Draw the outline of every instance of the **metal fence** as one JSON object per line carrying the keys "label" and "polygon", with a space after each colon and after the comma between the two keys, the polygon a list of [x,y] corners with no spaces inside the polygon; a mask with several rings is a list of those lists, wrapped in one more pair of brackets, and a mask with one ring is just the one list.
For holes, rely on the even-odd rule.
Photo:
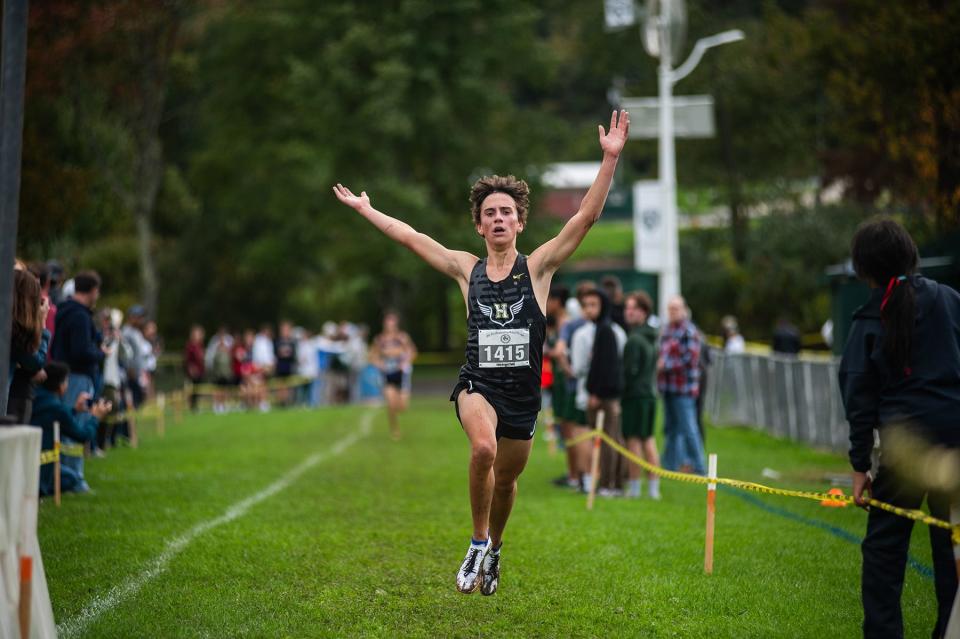
{"label": "metal fence", "polygon": [[730,355],[714,349],[704,408],[715,424],[753,426],[776,436],[840,451],[848,448],[848,432],[837,379],[839,360],[798,358],[773,355],[744,354]]}

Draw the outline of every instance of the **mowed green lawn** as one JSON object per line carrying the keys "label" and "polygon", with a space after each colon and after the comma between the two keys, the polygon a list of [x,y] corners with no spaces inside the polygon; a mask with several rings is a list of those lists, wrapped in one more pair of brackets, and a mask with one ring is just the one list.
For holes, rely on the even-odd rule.
{"label": "mowed green lawn", "polygon": [[[138,450],[121,449],[86,464],[93,495],[67,495],[60,510],[47,500],[40,505],[40,539],[56,619],[65,637],[337,637],[344,636],[497,637],[853,637],[859,635],[859,548],[842,535],[862,535],[866,516],[858,509],[827,509],[814,502],[761,496],[759,506],[724,490],[718,496],[716,567],[714,575],[703,575],[705,490],[689,484],[664,484],[664,501],[599,500],[593,512],[586,512],[583,497],[549,484],[563,467],[539,435],[506,536],[500,592],[492,598],[456,593],[453,580],[471,534],[466,480],[467,444],[448,403],[438,400],[417,401],[403,420],[404,439],[395,443],[388,438],[384,413],[377,409],[355,408],[189,417],[159,439],[147,424]],[[844,460],[742,429],[710,429],[707,449],[719,453],[721,475],[759,481],[764,466],[783,472],[782,486],[824,488],[823,472],[843,472]],[[934,614],[932,581],[909,568],[903,602],[908,636],[929,636]],[[266,496],[261,492],[315,453],[328,451],[372,418],[370,434],[306,470],[287,487]],[[920,563],[930,566],[927,531],[918,526],[912,549]],[[241,503],[260,492],[261,501]],[[230,517],[215,522],[240,502]]]}

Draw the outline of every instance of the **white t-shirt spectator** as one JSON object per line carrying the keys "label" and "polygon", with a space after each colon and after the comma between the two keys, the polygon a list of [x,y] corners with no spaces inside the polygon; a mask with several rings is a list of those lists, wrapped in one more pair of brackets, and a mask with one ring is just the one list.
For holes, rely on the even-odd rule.
{"label": "white t-shirt spectator", "polygon": [[724,347],[724,352],[727,354],[741,354],[745,352],[745,341],[742,335],[736,333],[728,338]]}
{"label": "white t-shirt spectator", "polygon": [[318,360],[317,350],[318,352],[317,337],[299,339],[297,350],[297,367],[298,373],[302,376],[313,379],[319,377]]}
{"label": "white t-shirt spectator", "polygon": [[[575,331],[571,339],[571,350],[570,355],[572,371],[577,379],[576,406],[578,410],[586,410],[589,397],[587,389],[587,377],[589,373],[596,331],[596,324],[589,321]],[[617,343],[618,353],[621,358],[627,341],[627,336],[623,329],[616,323],[611,323]]]}
{"label": "white t-shirt spectator", "polygon": [[256,334],[254,341],[252,352],[252,360],[254,365],[261,370],[272,370],[276,364],[276,359],[274,349],[274,341],[266,334],[262,332]]}

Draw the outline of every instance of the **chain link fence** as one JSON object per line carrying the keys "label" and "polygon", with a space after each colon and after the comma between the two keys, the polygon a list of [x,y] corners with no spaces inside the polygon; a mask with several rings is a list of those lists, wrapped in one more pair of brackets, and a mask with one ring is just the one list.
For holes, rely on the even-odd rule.
{"label": "chain link fence", "polygon": [[740,354],[732,355],[713,349],[713,361],[708,382],[705,410],[715,424],[745,425],[761,429],[773,435],[844,452],[848,447],[848,430],[837,380],[839,360],[828,358],[798,358],[778,355]]}

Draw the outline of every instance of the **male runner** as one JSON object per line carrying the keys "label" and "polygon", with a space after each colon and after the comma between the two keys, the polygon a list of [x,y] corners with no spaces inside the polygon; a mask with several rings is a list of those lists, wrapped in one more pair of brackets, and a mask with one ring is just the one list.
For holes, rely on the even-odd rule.
{"label": "male runner", "polygon": [[412,364],[418,352],[410,336],[399,328],[399,318],[396,312],[388,311],[383,317],[383,331],[374,338],[369,356],[370,362],[380,370],[383,377],[383,394],[387,405],[389,426],[392,438],[397,441],[400,437],[398,414],[406,410],[410,395]]}
{"label": "male runner", "polygon": [[545,304],[554,272],[573,253],[602,212],[620,154],[628,136],[629,118],[625,111],[613,112],[608,132],[599,126],[599,141],[603,154],[600,170],[578,209],[558,234],[527,257],[517,252],[516,241],[526,224],[529,190],[526,183],[513,177],[487,176],[474,183],[470,198],[475,229],[485,242],[487,255],[483,260],[467,252],[450,250],[406,224],[373,208],[365,191],[358,196],[339,183],[333,188],[339,200],[357,211],[390,238],[406,246],[432,266],[457,281],[466,302],[468,329],[467,356],[452,397],[460,422],[470,442],[469,484],[474,536],[457,576],[457,589],[466,595],[479,589],[483,595],[494,595],[499,584],[501,539],[516,495],[516,481],[528,459],[540,404],[540,379],[545,327]]}

